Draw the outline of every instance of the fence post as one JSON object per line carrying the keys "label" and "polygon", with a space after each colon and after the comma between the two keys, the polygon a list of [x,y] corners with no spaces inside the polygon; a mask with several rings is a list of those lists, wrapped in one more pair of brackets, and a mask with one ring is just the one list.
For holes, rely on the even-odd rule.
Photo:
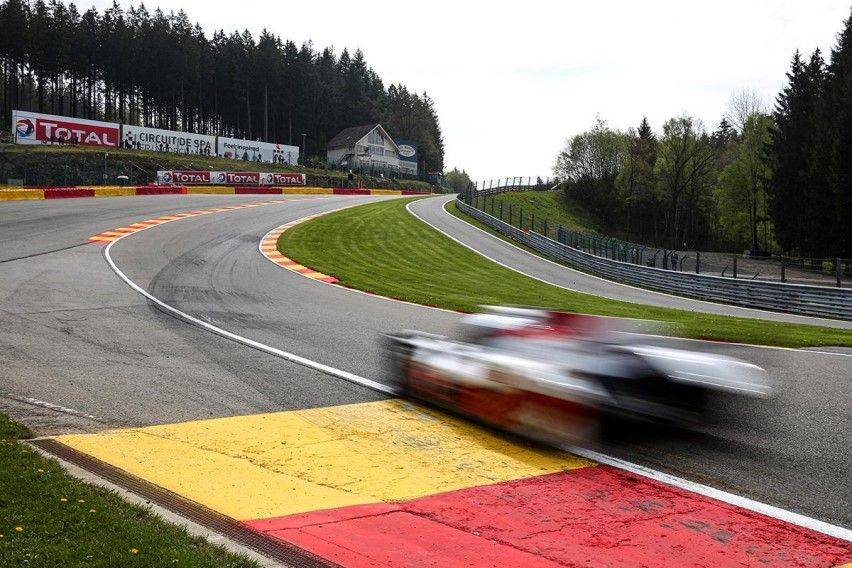
{"label": "fence post", "polygon": [[509,203],[508,206],[509,220],[508,222],[510,226],[513,226],[513,207],[512,203]]}
{"label": "fence post", "polygon": [[700,252],[698,251],[696,251],[696,274],[700,274]]}
{"label": "fence post", "polygon": [[523,230],[524,220],[523,209],[519,207],[519,227],[522,231]]}
{"label": "fence post", "polygon": [[543,221],[544,236],[547,237],[548,235],[548,225],[546,217]]}
{"label": "fence post", "polygon": [[503,214],[504,207],[504,203],[501,199],[500,204],[499,212],[500,214],[500,220],[502,221],[504,217]]}
{"label": "fence post", "polygon": [[733,254],[733,262],[732,267],[733,265],[733,270],[732,275],[733,273],[733,278],[736,279],[737,277],[737,256]]}
{"label": "fence post", "polygon": [[785,263],[783,253],[780,258],[781,260],[781,281],[782,283],[786,282],[785,267]]}
{"label": "fence post", "polygon": [[842,273],[841,266],[841,258],[836,256],[835,262],[836,284],[837,288],[841,287],[841,277]]}
{"label": "fence post", "polygon": [[532,232],[533,231],[535,231],[535,217],[534,210],[531,214],[531,219],[530,224]]}

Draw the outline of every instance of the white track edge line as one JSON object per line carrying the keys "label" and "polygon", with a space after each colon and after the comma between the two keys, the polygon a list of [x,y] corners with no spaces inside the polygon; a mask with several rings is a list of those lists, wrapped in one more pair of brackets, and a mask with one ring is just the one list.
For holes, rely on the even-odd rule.
{"label": "white track edge line", "polygon": [[71,408],[30,397],[16,395],[8,392],[0,394],[4,398],[18,402],[47,409],[52,411],[66,414],[77,417],[99,422],[102,420],[90,414]]}
{"label": "white track edge line", "polygon": [[[548,281],[507,265],[493,258],[465,243],[438,227],[430,223],[409,208],[414,202],[407,204],[406,208],[412,216],[464,247],[496,264],[520,274],[541,282],[567,291],[590,295],[591,294]],[[814,350],[806,348],[794,348],[786,347],[711,340],[646,334],[650,337],[666,338],[719,345],[726,345],[741,346],[765,349],[783,350],[796,352],[846,357],[852,357],[852,354]],[[506,244],[536,258],[568,270],[575,270],[529,252],[509,242],[498,239]],[[463,220],[457,218],[445,210],[442,205],[443,213],[469,225],[474,229],[487,235],[491,238],[498,238]],[[581,272],[581,273],[607,282],[629,287],[631,286],[614,282]],[[688,300],[692,299],[655,292],[660,294]],[[794,325],[814,325],[812,324],[798,324],[794,322],[776,322],[780,323],[790,323]],[[743,317],[741,316],[726,316],[722,314],[708,314],[726,317]],[[772,321],[758,318],[747,318],[762,321]],[[680,308],[668,308],[683,311],[687,311]],[[636,318],[618,318],[622,319],[638,319]],[[704,303],[713,304],[712,302],[702,302]],[[840,331],[845,328],[836,328]],[[626,301],[614,299],[614,301]],[[766,312],[775,314],[778,312]],[[702,300],[691,300],[698,302]]]}
{"label": "white track edge line", "polygon": [[395,389],[383,384],[282,350],[261,343],[225,330],[186,313],[158,299],[131,280],[124,272],[119,269],[110,254],[113,245],[126,237],[148,229],[138,231],[124,235],[108,243],[104,250],[104,256],[111,269],[130,287],[165,311],[213,333],[234,341],[279,357],[297,364],[388,394],[395,395]]}
{"label": "white track edge line", "polygon": [[[659,482],[714,499],[843,540],[852,542],[852,531],[829,523],[694,482],[639,465],[582,448],[565,447],[564,449],[591,460],[649,478]],[[266,345],[223,329],[203,321],[167,304],[150,294],[127,277],[115,264],[109,253],[113,244],[134,233],[130,233],[111,242],[104,248],[104,256],[111,269],[130,287],[166,311],[215,334],[284,359],[389,395],[397,395],[396,391],[387,385]]]}
{"label": "white track edge line", "polygon": [[778,507],[695,482],[617,458],[612,457],[589,449],[570,446],[561,448],[588,459],[642,476],[695,493],[773,518],[810,529],[852,543],[852,530],[816,519]]}

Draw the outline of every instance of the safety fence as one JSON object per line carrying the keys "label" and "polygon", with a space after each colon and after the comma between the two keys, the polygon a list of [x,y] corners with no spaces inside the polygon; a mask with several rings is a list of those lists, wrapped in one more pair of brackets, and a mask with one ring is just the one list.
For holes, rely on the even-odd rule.
{"label": "safety fence", "polygon": [[682,272],[689,272],[741,279],[776,281],[822,286],[852,287],[852,259],[834,258],[801,258],[778,255],[758,255],[752,251],[742,254],[664,248],[623,240],[615,237],[563,228],[541,214],[537,215],[532,207],[524,209],[519,203],[504,199],[499,195],[507,192],[553,190],[555,182],[529,177],[515,177],[488,181],[471,185],[461,198],[468,204],[521,228],[528,228],[593,255],[634,264]]}
{"label": "safety fence", "polygon": [[542,178],[539,176],[517,176],[515,177],[509,177],[485,180],[479,180],[471,183],[468,189],[468,193],[478,193],[486,195],[491,195],[511,191],[542,191],[555,189],[556,181],[550,178]]}
{"label": "safety fence", "polygon": [[743,279],[669,270],[596,255],[573,246],[581,244],[561,226],[555,227],[556,239],[547,236],[552,229],[545,220],[542,232],[538,232],[534,222],[527,226],[523,221],[517,227],[464,201],[465,196],[460,196],[455,203],[460,210],[501,233],[532,248],[545,255],[579,269],[615,281],[669,293],[736,305],[806,315],[852,320],[852,289]]}

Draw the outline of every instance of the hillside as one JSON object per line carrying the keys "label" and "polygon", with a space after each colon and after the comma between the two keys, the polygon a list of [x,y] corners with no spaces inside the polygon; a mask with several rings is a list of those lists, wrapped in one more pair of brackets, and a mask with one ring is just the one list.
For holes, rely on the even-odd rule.
{"label": "hillside", "polygon": [[[116,149],[106,152],[102,149],[80,146],[32,146],[8,144],[0,144],[0,185],[11,179],[19,179],[29,186],[83,185],[92,184],[115,184],[117,175],[128,175],[132,184],[152,182],[156,177],[156,171],[172,169],[182,170],[267,171],[293,171],[307,174],[307,185],[322,187],[344,186],[347,182],[347,172],[339,171],[238,161],[217,157],[161,153],[137,150]],[[359,175],[354,178],[358,186],[374,188],[429,190],[431,186],[426,182],[415,180],[396,180]]]}
{"label": "hillside", "polygon": [[561,225],[567,229],[590,233],[599,233],[604,232],[595,217],[575,201],[566,201],[562,191],[556,190],[554,191],[524,191],[510,192],[499,194],[494,197],[495,204],[498,208],[503,201],[504,213],[508,215],[507,207],[511,204],[513,209],[513,215],[517,221],[519,207],[523,209],[526,219],[533,213],[538,221],[546,218],[553,231],[557,225]]}

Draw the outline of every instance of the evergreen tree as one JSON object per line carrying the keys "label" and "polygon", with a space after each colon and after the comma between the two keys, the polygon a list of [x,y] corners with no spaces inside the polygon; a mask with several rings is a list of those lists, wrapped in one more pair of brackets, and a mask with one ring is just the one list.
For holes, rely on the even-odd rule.
{"label": "evergreen tree", "polygon": [[6,121],[15,108],[186,131],[300,144],[305,133],[308,154],[323,155],[327,142],[343,128],[387,121],[390,134],[417,140],[424,171],[442,171],[444,149],[433,101],[425,94],[410,93],[400,86],[388,90],[361,51],[343,51],[338,58],[330,47],[318,53],[309,41],[299,46],[264,30],[256,40],[248,31],[215,31],[210,40],[185,12],[166,13],[158,9],[151,12],[141,4],[124,9],[115,1],[102,13],[92,8],[81,15],[73,4],[66,5],[60,0],[0,0],[0,106]]}
{"label": "evergreen tree", "polygon": [[627,231],[641,241],[657,242],[659,235],[660,206],[655,193],[656,181],[654,173],[654,167],[657,157],[658,142],[645,116],[637,129],[628,132],[628,150],[616,182],[619,189],[621,210],[620,216],[624,221],[624,225]]}
{"label": "evergreen tree", "polygon": [[852,257],[852,15],[849,16],[840,35],[836,47],[832,50],[830,63],[827,70],[826,109],[827,122],[831,143],[829,149],[828,166],[830,174],[830,200],[828,214],[830,218],[829,225],[833,230],[830,239],[833,245],[830,254]]}
{"label": "evergreen tree", "polygon": [[771,133],[771,141],[768,149],[773,176],[768,188],[770,213],[773,219],[776,237],[783,251],[797,251],[803,254],[810,254],[806,233],[808,201],[811,197],[810,185],[812,137],[818,93],[813,82],[813,57],[811,66],[805,63],[797,50],[794,56],[787,76],[788,84],[777,97],[773,116],[775,127]]}

